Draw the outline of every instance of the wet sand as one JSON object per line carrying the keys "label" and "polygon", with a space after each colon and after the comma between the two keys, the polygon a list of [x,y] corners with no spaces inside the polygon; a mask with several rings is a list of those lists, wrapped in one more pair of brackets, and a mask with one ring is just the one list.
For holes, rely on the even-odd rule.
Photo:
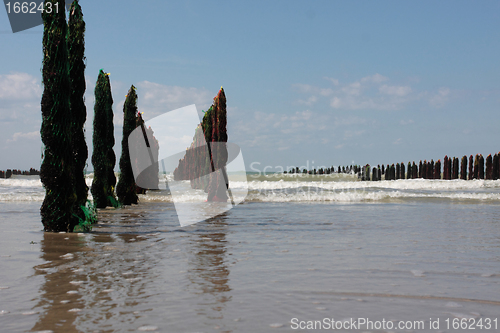
{"label": "wet sand", "polygon": [[[500,311],[500,264],[498,204],[418,201],[402,203],[323,204],[319,203],[247,203],[211,220],[183,228],[177,225],[173,203],[147,202],[129,208],[101,210],[99,214],[100,221],[89,234],[44,233],[40,222],[38,202],[2,203],[0,214],[0,331],[107,332],[142,331],[175,332],[306,332],[315,330],[294,330],[294,318],[300,321],[364,318],[374,321],[423,321],[426,326],[417,332],[438,332],[429,326],[431,320],[440,319],[440,330],[458,332],[468,330],[446,330],[445,321],[457,318],[496,319]],[[369,329],[362,327],[348,332],[368,332],[403,331]]]}

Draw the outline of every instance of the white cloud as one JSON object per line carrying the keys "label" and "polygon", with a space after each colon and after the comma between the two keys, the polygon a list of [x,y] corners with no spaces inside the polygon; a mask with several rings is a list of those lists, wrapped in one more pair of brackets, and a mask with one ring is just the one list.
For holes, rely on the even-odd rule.
{"label": "white cloud", "polygon": [[40,139],[40,133],[39,131],[35,131],[33,132],[24,133],[22,132],[17,132],[12,135],[12,138],[7,140],[7,142],[15,142],[24,139],[29,140],[33,140]]}
{"label": "white cloud", "polygon": [[411,103],[419,101],[424,101],[435,107],[441,107],[449,100],[451,93],[449,88],[440,88],[438,92],[433,94],[426,92],[415,92],[411,86],[405,85],[389,84],[390,78],[377,73],[370,76],[366,76],[356,81],[342,84],[338,80],[325,77],[325,79],[334,82],[335,88],[324,88],[306,84],[294,84],[293,88],[300,93],[310,95],[305,98],[298,99],[298,103],[309,106],[320,104],[323,97],[327,97],[331,108],[338,110],[378,110],[389,111],[400,110]]}
{"label": "white cloud", "polygon": [[414,120],[412,119],[408,119],[410,120],[402,120],[400,121],[400,125],[406,125],[413,124],[414,122]]}
{"label": "white cloud", "polygon": [[40,99],[42,94],[42,89],[38,79],[26,73],[11,73],[13,74],[0,75],[0,100],[27,100]]}
{"label": "white cloud", "polygon": [[359,82],[354,82],[345,87],[342,88],[341,91],[348,95],[351,95],[356,96],[360,95],[361,89],[361,83]]}
{"label": "white cloud", "polygon": [[191,87],[169,86],[147,81],[144,81],[137,84],[138,101],[139,109],[145,112],[145,119],[150,119],[165,112],[171,111],[191,104],[196,104],[197,109],[200,111],[201,109],[206,110],[211,104],[217,92]]}
{"label": "white cloud", "polygon": [[450,94],[450,89],[445,87],[441,87],[436,94],[432,96],[429,100],[430,105],[437,108],[441,107],[449,100]]}
{"label": "white cloud", "polygon": [[362,78],[360,81],[364,83],[367,82],[379,83],[384,82],[389,80],[389,78],[384,76],[377,73],[376,74]]}
{"label": "white cloud", "polygon": [[394,145],[398,145],[402,143],[403,141],[403,139],[401,138],[399,138],[393,142]]}
{"label": "white cloud", "polygon": [[340,83],[338,79],[333,78],[325,77],[325,79],[330,81],[336,86],[338,86]]}
{"label": "white cloud", "polygon": [[319,99],[315,96],[310,96],[307,100],[303,100],[299,99],[298,102],[300,104],[306,105],[309,106],[313,105]]}
{"label": "white cloud", "polygon": [[379,87],[379,91],[384,94],[390,95],[401,96],[405,96],[411,93],[412,89],[408,86],[395,86],[381,85],[383,86]]}

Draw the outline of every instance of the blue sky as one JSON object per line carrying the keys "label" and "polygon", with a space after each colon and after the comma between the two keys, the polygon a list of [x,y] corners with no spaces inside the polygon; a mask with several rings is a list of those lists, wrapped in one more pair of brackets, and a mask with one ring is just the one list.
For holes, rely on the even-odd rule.
{"label": "blue sky", "polygon": [[[88,30],[86,34],[87,80],[87,142],[91,150],[94,85],[100,68],[110,72],[114,99],[116,151],[120,155],[122,105],[130,84],[137,86],[139,108],[147,120],[166,111],[196,103],[198,110],[207,109],[222,84],[227,95],[229,140],[240,145],[247,165],[258,162],[254,167],[315,165],[382,164],[476,154],[488,154],[500,151],[500,1],[220,1],[98,1],[80,0]],[[40,122],[42,26],[12,35],[5,10],[0,9],[0,169],[39,167],[41,159]]]}

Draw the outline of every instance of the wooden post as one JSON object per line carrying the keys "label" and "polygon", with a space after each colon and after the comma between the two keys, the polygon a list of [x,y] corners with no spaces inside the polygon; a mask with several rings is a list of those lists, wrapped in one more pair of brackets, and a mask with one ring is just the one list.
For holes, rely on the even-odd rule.
{"label": "wooden post", "polygon": [[479,175],[479,156],[477,153],[474,160],[474,178],[472,179],[478,179]]}
{"label": "wooden post", "polygon": [[461,160],[461,166],[460,179],[465,180],[467,179],[467,157],[464,155]]}
{"label": "wooden post", "polygon": [[436,162],[435,166],[434,179],[442,180],[441,179],[441,163],[440,159]]}
{"label": "wooden post", "polygon": [[453,160],[453,166],[452,179],[458,179],[459,177],[459,162],[458,158],[454,157]]}
{"label": "wooden post", "polygon": [[495,154],[493,158],[492,173],[492,179],[495,180],[499,179],[500,173],[500,167],[499,154]]}
{"label": "wooden post", "polygon": [[479,155],[478,168],[478,179],[484,179],[484,158],[482,154]]}
{"label": "wooden post", "polygon": [[493,160],[491,155],[490,153],[487,157],[486,162],[486,174],[485,179],[490,180],[493,178],[493,173],[492,175],[493,167]]}
{"label": "wooden post", "polygon": [[473,164],[474,164],[473,159],[473,155],[470,155],[469,160],[468,177],[469,181],[470,180],[474,179]]}
{"label": "wooden post", "polygon": [[444,156],[443,165],[443,179],[448,179],[448,173],[451,171],[448,168],[448,155],[446,155]]}

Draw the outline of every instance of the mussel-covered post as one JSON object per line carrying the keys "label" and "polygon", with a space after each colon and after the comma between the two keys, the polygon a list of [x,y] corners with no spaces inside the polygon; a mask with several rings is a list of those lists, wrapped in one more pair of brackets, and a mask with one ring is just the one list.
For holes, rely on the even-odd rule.
{"label": "mussel-covered post", "polygon": [[124,205],[138,204],[138,197],[136,193],[136,186],[130,158],[128,141],[130,133],[136,128],[136,114],[138,113],[137,106],[137,97],[136,88],[132,85],[127,94],[123,108],[124,117],[123,126],[122,151],[119,163],[120,173],[118,183],[116,188],[116,192],[119,202]]}
{"label": "mussel-covered post", "polygon": [[116,180],[114,173],[115,156],[113,151],[114,139],[114,133],[112,104],[111,89],[108,73],[104,73],[102,68],[99,73],[97,82],[95,88],[95,97],[93,130],[93,147],[92,162],[94,169],[94,176],[91,189],[95,207],[99,208],[103,208],[116,205],[116,200],[114,196],[114,187]]}
{"label": "mussel-covered post", "polygon": [[73,170],[75,191],[77,196],[74,209],[75,214],[82,220],[86,219],[84,208],[87,202],[88,194],[88,187],[85,180],[85,169],[88,156],[88,151],[85,139],[84,127],[87,115],[84,97],[86,88],[85,75],[85,44],[84,40],[85,28],[85,24],[81,8],[77,0],[74,0],[70,7],[68,24],[69,30],[67,41],[69,57],[69,71],[71,91],[70,98],[70,105],[71,115],[73,120],[71,125],[72,141],[71,141],[74,160],[74,166]]}
{"label": "mussel-covered post", "polygon": [[[77,201],[77,195],[75,191],[73,174],[74,162],[71,143],[72,137],[72,119],[70,109],[70,90],[69,63],[66,36],[68,31],[64,10],[41,13],[44,27],[43,38],[43,56],[42,75],[44,88],[41,102],[42,122],[40,132],[44,147],[43,158],[40,171],[40,178],[45,190],[45,197],[40,210],[42,222],[45,231],[59,232],[63,231],[72,232],[78,221],[74,216],[74,208]],[[49,1],[55,8],[55,3],[61,8],[65,8],[65,1]]]}

